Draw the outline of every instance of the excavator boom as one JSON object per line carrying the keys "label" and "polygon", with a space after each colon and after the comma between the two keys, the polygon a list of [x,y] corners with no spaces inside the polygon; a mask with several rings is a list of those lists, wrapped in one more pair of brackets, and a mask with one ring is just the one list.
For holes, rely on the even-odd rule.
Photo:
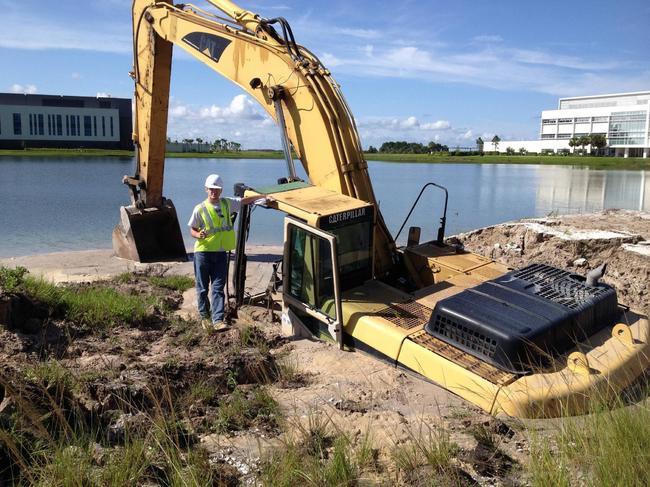
{"label": "excavator boom", "polygon": [[[215,0],[209,1],[230,17],[231,23],[191,5],[175,6],[166,1],[134,0],[133,11],[135,62],[134,66],[136,119],[134,139],[136,143],[138,172],[135,177],[126,181],[139,188],[135,204],[145,208],[160,208],[162,203],[162,187],[172,45],[178,46],[243,89],[263,107],[270,117],[283,126],[286,137],[297,154],[312,184],[348,196],[376,205],[376,200],[367,170],[354,120],[339,88],[330,73],[314,55],[295,42],[289,26],[284,19],[264,19],[227,1]],[[395,244],[378,210],[375,231],[375,275],[386,275],[394,264]],[[281,26],[282,36],[275,31],[274,24]]]}

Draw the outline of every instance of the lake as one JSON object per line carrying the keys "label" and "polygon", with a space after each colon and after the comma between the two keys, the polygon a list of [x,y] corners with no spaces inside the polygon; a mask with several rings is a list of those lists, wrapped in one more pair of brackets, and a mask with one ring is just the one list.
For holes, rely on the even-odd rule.
{"label": "lake", "polygon": [[[594,170],[567,166],[393,163],[370,161],[369,170],[381,211],[393,235],[398,230],[423,184],[432,181],[449,189],[447,229],[448,235],[510,220],[559,213],[591,212],[607,208],[618,208],[650,210],[650,171]],[[112,227],[118,222],[119,207],[129,203],[127,188],[121,183],[122,175],[133,175],[133,160],[129,158],[59,158],[0,157],[0,257],[59,251],[110,248]],[[164,195],[174,201],[187,244],[192,245],[186,225],[194,205],[204,199],[203,183],[208,173],[218,173],[225,179],[225,195],[232,195],[232,184],[242,181],[252,187],[273,184],[287,173],[285,162],[280,160],[226,159],[172,159],[166,161]],[[407,225],[421,225],[424,239],[435,238],[443,204],[443,193],[429,187]],[[279,244],[282,240],[282,213],[257,207],[254,212],[249,242],[259,244]],[[404,243],[407,231],[404,230],[399,240]]]}

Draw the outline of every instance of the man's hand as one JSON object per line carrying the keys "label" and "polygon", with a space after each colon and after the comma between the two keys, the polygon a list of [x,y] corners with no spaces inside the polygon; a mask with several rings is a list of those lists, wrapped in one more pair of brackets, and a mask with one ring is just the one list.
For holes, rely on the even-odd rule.
{"label": "man's hand", "polygon": [[198,237],[199,239],[203,239],[206,238],[207,234],[206,230],[205,229],[201,229],[198,233]]}

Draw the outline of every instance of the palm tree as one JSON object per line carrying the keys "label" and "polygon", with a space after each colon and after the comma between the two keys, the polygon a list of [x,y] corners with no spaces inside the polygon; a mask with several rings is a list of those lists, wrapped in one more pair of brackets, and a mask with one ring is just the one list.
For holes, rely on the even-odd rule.
{"label": "palm tree", "polygon": [[494,147],[494,151],[497,152],[498,148],[498,145],[501,140],[498,135],[494,135],[494,136],[491,141]]}
{"label": "palm tree", "polygon": [[586,146],[591,144],[591,140],[590,136],[580,136],[578,140],[579,144],[581,147],[583,154],[585,150],[585,146]]}
{"label": "palm tree", "polygon": [[574,149],[573,152],[575,152],[575,147],[577,147],[580,145],[578,137],[575,136],[571,138],[568,143],[569,147],[573,148]]}
{"label": "palm tree", "polygon": [[479,137],[476,140],[477,149],[479,152],[483,152],[484,144],[483,138]]}
{"label": "palm tree", "polygon": [[591,143],[592,147],[596,148],[597,154],[597,155],[600,154],[601,150],[607,145],[607,141],[605,135],[601,134],[594,134],[596,135],[591,135]]}

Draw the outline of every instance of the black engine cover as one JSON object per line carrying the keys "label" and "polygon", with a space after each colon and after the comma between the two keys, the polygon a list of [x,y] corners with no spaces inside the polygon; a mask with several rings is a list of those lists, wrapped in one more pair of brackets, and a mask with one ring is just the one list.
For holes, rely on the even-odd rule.
{"label": "black engine cover", "polygon": [[615,290],[608,285],[600,283],[592,287],[586,285],[584,277],[559,269],[541,264],[534,264],[520,270],[514,271],[438,302],[425,329],[429,334],[502,369],[516,373],[526,373],[548,364],[550,358],[571,349],[577,343],[607,326],[612,325],[619,312]]}

